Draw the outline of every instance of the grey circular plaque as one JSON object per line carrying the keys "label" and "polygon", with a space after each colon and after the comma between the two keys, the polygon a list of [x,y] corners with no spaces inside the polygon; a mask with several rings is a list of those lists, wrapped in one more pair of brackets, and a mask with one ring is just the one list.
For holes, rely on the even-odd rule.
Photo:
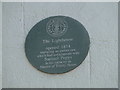
{"label": "grey circular plaque", "polygon": [[42,20],[39,22],[31,29],[26,38],[25,45],[25,52],[28,59],[31,64],[37,69],[43,72],[53,74],[57,74],[64,73],[70,71],[74,69],[82,63],[86,57],[88,53],[90,42],[89,36],[86,30],[82,24],[76,20],[70,17],[64,16],[53,16]]}

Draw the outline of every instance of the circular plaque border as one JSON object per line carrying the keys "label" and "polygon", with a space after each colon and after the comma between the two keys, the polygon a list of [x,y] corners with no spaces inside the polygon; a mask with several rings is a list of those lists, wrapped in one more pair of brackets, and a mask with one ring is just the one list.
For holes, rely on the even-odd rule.
{"label": "circular plaque border", "polygon": [[[89,39],[89,45],[87,50],[87,54],[85,56],[82,62],[80,62],[77,66],[72,69],[69,70],[61,73],[50,73],[50,72],[45,72],[45,71],[43,71],[43,70],[36,68],[34,65],[31,64],[29,60],[29,59],[26,53],[26,40],[28,35],[28,36],[31,30],[35,25],[38,24],[39,22],[37,23],[31,28],[26,37],[26,39],[25,39],[25,55],[26,55],[26,57],[27,58],[29,63],[30,63],[31,66],[32,66],[39,71],[48,74],[56,75],[56,74],[64,74],[69,72],[75,69],[80,66],[88,55],[88,52],[90,48],[90,38],[88,32],[86,31],[88,35],[88,39]],[[61,16],[61,15],[58,15],[58,16],[51,16],[41,20],[40,22],[46,19],[48,19],[48,18],[59,17],[60,16],[60,17],[68,17],[68,18],[72,18],[68,16]],[[78,22],[85,28],[80,22],[73,18],[72,19],[73,19]],[[68,29],[68,24],[67,24],[67,29]],[[57,36],[52,36],[52,37],[57,37]],[[66,32],[63,35],[68,31],[66,30]],[[59,35],[58,37],[60,37]],[[49,34],[51,36],[51,35]],[[66,22],[66,21],[65,21]],[[62,35],[61,35],[62,36]]]}

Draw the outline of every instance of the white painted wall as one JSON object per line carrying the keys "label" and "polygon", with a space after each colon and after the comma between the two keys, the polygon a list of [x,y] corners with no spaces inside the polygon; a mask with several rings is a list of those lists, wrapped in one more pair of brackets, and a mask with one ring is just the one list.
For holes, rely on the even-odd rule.
{"label": "white painted wall", "polygon": [[[3,84],[3,88],[48,88],[62,88],[60,87],[67,88],[99,88],[117,88],[118,86],[118,38],[118,20],[117,3],[3,3],[3,64],[2,68],[3,72],[3,78],[2,76]],[[74,70],[65,74],[59,75],[51,75],[43,73],[37,70],[30,65],[25,55],[24,48],[24,44],[26,36],[29,31],[36,23],[45,18],[50,16],[54,16],[56,15],[63,15],[72,17],[79,21],[84,25],[88,32],[90,36],[91,44],[90,48],[89,53],[84,62],[78,67]]]}
{"label": "white painted wall", "polygon": [[0,1],[0,89],[2,89],[2,3]]}

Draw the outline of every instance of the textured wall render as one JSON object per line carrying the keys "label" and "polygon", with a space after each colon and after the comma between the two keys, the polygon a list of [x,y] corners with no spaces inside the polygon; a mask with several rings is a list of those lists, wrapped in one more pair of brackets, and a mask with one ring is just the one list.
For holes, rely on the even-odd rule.
{"label": "textured wall render", "polygon": [[[47,87],[52,88],[66,87],[72,88],[76,87],[81,88],[97,87],[106,88],[114,88],[118,87],[118,54],[117,56],[118,50],[118,41],[117,37],[118,33],[118,21],[117,3],[3,3],[3,67],[2,65],[3,73],[3,88],[12,88],[12,87],[16,88],[20,87],[24,88],[28,87],[29,88],[43,88]],[[84,62],[78,67],[74,70],[68,73],[60,75],[51,75],[40,72],[33,68],[29,63],[25,55],[24,50],[24,44],[25,38],[29,31],[36,23],[45,18],[50,16],[54,16],[57,15],[62,15],[69,16],[79,21],[84,25],[88,32],[90,36],[91,44],[89,53]]]}

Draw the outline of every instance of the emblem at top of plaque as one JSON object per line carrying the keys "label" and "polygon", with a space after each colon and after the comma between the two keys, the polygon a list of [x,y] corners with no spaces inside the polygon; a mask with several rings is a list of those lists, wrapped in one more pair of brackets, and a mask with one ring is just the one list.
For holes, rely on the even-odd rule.
{"label": "emblem at top of plaque", "polygon": [[67,23],[63,18],[57,18],[59,17],[55,18],[54,18],[48,21],[46,28],[46,30],[49,35],[53,37],[58,37],[63,36],[66,32],[68,28],[68,24]]}

